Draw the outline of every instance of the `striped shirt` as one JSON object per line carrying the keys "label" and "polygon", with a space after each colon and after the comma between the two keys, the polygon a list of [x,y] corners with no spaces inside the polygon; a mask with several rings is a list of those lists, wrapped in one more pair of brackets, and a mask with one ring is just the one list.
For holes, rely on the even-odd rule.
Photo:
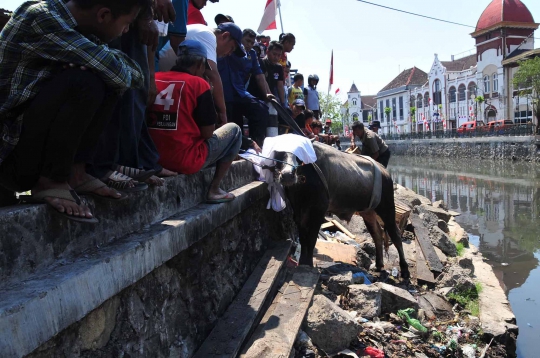
{"label": "striped shirt", "polygon": [[79,66],[85,66],[96,74],[112,89],[120,93],[129,88],[141,88],[144,84],[144,78],[139,66],[126,55],[118,50],[111,49],[94,36],[86,37],[76,30],[77,23],[65,4],[70,0],[46,0],[42,1],[27,1],[16,10],[0,34],[0,165],[19,142],[23,119],[22,113],[29,103],[37,94],[45,82],[63,69],[63,65],[72,63]]}

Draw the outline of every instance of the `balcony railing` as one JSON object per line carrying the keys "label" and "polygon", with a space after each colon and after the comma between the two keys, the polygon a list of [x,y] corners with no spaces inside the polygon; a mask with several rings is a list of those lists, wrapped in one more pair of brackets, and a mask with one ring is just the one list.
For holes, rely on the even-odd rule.
{"label": "balcony railing", "polygon": [[451,138],[471,138],[475,137],[518,136],[529,136],[538,134],[538,129],[536,125],[528,124],[516,124],[514,125],[504,125],[496,127],[492,127],[484,126],[471,129],[460,129],[462,128],[447,130],[424,131],[401,134],[394,133],[390,134],[382,134],[381,137],[385,140],[401,140],[424,139]]}

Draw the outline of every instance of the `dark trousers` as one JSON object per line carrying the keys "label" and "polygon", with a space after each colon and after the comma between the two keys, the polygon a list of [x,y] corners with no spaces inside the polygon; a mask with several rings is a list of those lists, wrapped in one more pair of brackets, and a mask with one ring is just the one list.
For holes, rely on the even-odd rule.
{"label": "dark trousers", "polygon": [[266,134],[266,130],[269,120],[269,115],[268,108],[263,101],[253,98],[242,98],[235,101],[226,103],[228,120],[237,124],[241,128],[243,128],[243,119],[244,115],[248,119],[249,127],[249,136],[256,141],[259,146],[262,146]]}
{"label": "dark trousers", "polygon": [[119,96],[108,90],[104,82],[91,72],[78,69],[68,69],[58,74],[46,83],[24,111],[22,130],[18,144],[0,166],[0,185],[12,191],[25,191],[31,189],[37,182],[41,176],[60,182],[68,181],[73,164],[91,162],[100,136],[110,118]]}
{"label": "dark trousers", "polygon": [[378,158],[377,159],[378,162],[382,164],[385,168],[387,168],[391,154],[389,149],[387,149],[384,153],[380,154]]}
{"label": "dark trousers", "polygon": [[149,134],[145,120],[148,95],[149,67],[147,57],[146,46],[140,43],[136,29],[132,29],[110,45],[111,47],[119,49],[139,64],[145,77],[145,87],[138,89],[129,89],[125,92],[115,108],[111,122],[101,138],[99,147],[94,160],[94,164],[91,171],[97,178],[102,178],[118,164],[139,169],[154,169],[159,170],[163,168],[158,164],[159,156],[158,151]]}

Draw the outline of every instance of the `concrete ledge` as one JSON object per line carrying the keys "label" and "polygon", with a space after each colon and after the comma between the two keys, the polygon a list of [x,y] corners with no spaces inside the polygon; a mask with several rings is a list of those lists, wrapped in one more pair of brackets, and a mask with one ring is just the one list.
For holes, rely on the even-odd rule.
{"label": "concrete ledge", "polygon": [[[152,187],[143,192],[130,194],[129,198],[120,202],[88,199],[100,223],[96,225],[83,224],[70,221],[55,214],[54,210],[46,205],[22,205],[0,209],[0,289],[4,286],[8,278],[21,280],[58,260],[68,262],[81,253],[106,245],[127,234],[137,232],[204,201],[208,186],[213,176],[214,169],[210,168],[193,175],[181,175],[167,179],[164,187]],[[253,181],[253,165],[245,161],[239,161],[233,163],[223,183],[223,188],[227,190],[236,189]]]}
{"label": "concrete ledge", "polygon": [[424,139],[402,140],[386,140],[385,142],[388,144],[392,144],[396,145],[403,144],[407,144],[444,143],[531,143],[531,144],[536,142],[536,136],[498,136],[500,137],[495,136],[493,137],[476,137],[466,138],[468,137],[460,138],[444,138]]}
{"label": "concrete ledge", "polygon": [[143,233],[130,235],[77,259],[69,264],[44,269],[27,281],[7,285],[0,296],[0,357],[20,357],[28,354],[73,323],[81,319],[108,299],[134,283],[202,238],[216,228],[250,207],[256,202],[267,197],[266,184],[259,182],[253,182],[233,192],[237,197],[233,202],[217,205],[201,204],[150,227]]}

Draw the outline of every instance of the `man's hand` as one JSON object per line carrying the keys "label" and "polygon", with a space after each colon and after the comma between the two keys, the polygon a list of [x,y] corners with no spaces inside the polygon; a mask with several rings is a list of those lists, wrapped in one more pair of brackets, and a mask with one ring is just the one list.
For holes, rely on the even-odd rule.
{"label": "man's hand", "polygon": [[176,13],[171,0],[155,0],[155,17],[157,20],[165,22],[165,23],[174,22],[176,18]]}
{"label": "man's hand", "polygon": [[267,102],[271,102],[273,100],[277,100],[275,96],[274,95],[270,93],[271,94],[267,94],[265,100]]}
{"label": "man's hand", "polygon": [[149,47],[153,53],[157,50],[158,42],[159,32],[157,26],[153,20],[147,20],[141,19],[137,21],[137,26],[139,35],[139,39],[141,43]]}
{"label": "man's hand", "polygon": [[227,117],[226,113],[218,113],[218,127],[220,127],[228,123],[227,118]]}
{"label": "man's hand", "polygon": [[255,141],[252,141],[252,143],[251,148],[255,150],[256,152],[256,153],[260,154],[262,151],[262,150]]}
{"label": "man's hand", "polygon": [[147,108],[150,108],[154,103],[156,99],[157,95],[157,89],[155,81],[155,79],[151,77],[149,80],[149,89],[147,103]]}

